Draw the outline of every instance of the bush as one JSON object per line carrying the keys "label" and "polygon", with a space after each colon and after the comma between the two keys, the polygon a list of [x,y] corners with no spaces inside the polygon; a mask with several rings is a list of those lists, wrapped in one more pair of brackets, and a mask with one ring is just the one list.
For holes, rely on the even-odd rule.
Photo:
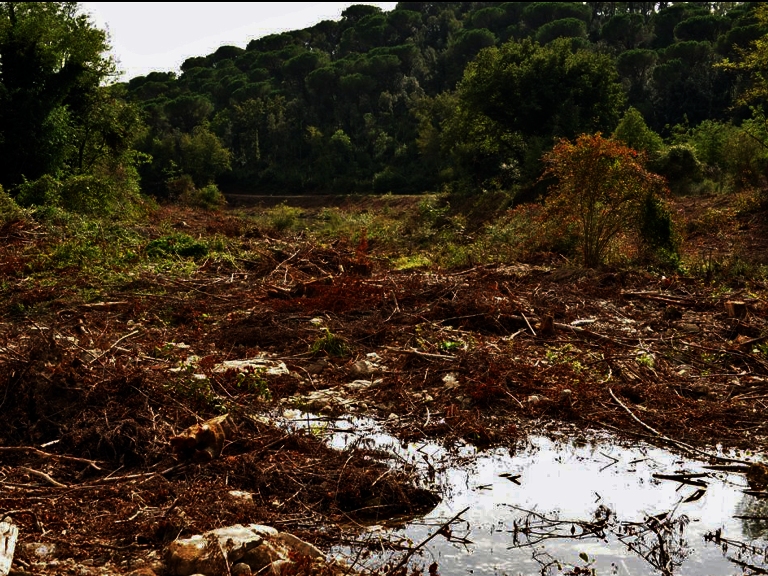
{"label": "bush", "polygon": [[557,178],[557,183],[551,187],[551,194],[546,203],[546,211],[565,229],[574,224],[578,232],[584,266],[593,267],[602,263],[614,242],[623,234],[640,226],[641,209],[646,198],[661,193],[664,189],[663,181],[657,176],[647,171],[638,159],[635,151],[614,140],[603,138],[599,133],[594,135],[582,135],[574,143],[563,139],[543,158],[547,165],[544,176]]}
{"label": "bush", "polygon": [[23,219],[26,213],[5,191],[1,185],[0,188],[0,225],[2,225]]}
{"label": "bush", "polygon": [[671,191],[676,194],[686,194],[691,192],[693,184],[702,181],[704,177],[702,167],[693,148],[687,145],[673,145],[666,152],[652,163],[651,167],[654,172],[666,178]]}
{"label": "bush", "polygon": [[202,208],[208,210],[212,210],[220,208],[226,204],[224,196],[215,184],[210,184],[200,189],[193,187],[187,188],[181,196],[179,201],[188,206]]}
{"label": "bush", "polygon": [[28,207],[56,206],[60,204],[62,185],[58,180],[49,175],[45,175],[38,179],[33,181],[24,181],[18,188],[16,198],[17,203],[21,206]]}

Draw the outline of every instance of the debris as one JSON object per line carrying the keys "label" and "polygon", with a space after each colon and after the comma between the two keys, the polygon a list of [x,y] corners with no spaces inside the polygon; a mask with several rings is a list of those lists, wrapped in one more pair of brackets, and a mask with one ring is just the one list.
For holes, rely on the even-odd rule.
{"label": "debris", "polygon": [[228,419],[228,413],[195,425],[191,426],[178,435],[171,438],[170,443],[175,454],[182,460],[193,460],[199,462],[203,462],[218,458],[222,451],[226,435],[223,424]]}

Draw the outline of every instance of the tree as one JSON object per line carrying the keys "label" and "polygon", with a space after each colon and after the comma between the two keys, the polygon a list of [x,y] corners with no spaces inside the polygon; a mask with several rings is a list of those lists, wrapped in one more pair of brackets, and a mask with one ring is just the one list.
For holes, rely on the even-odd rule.
{"label": "tree", "polygon": [[458,101],[454,115],[444,124],[446,143],[453,153],[475,150],[471,166],[464,164],[465,169],[489,180],[509,171],[508,166],[519,166],[522,179],[534,180],[539,176],[541,152],[549,148],[555,139],[561,137],[572,138],[581,133],[613,130],[618,122],[624,96],[613,59],[609,56],[578,48],[578,41],[558,38],[545,46],[526,40],[519,42],[511,41],[499,47],[483,50],[467,68],[457,90]]}
{"label": "tree", "polygon": [[546,165],[545,177],[553,177],[557,179],[546,202],[547,211],[567,224],[575,224],[580,238],[584,266],[594,267],[604,262],[611,245],[621,234],[641,225],[641,211],[648,198],[656,198],[665,188],[664,179],[644,169],[641,157],[633,149],[598,134],[578,136],[575,143],[565,139],[560,140],[544,158]]}
{"label": "tree", "polygon": [[660,136],[648,127],[642,115],[637,109],[630,107],[625,113],[613,134],[614,137],[635,150],[646,153],[647,157],[654,158],[660,153],[663,146],[663,142]]}
{"label": "tree", "polygon": [[94,96],[100,89],[100,85],[114,73],[115,67],[111,58],[105,55],[109,47],[105,32],[94,27],[87,16],[79,13],[77,2],[1,2],[0,7],[0,183],[9,188],[22,182],[24,178],[35,179],[45,174],[56,174],[64,171],[80,126],[100,99]]}
{"label": "tree", "polygon": [[[749,86],[741,93],[739,101],[743,104],[763,105],[768,98],[768,35],[764,35],[751,42],[748,48],[738,48],[737,51],[741,58],[735,62],[727,60],[719,64],[723,68],[745,73],[749,79]],[[755,9],[755,15],[760,25],[768,28],[768,4],[758,2],[759,6]]]}

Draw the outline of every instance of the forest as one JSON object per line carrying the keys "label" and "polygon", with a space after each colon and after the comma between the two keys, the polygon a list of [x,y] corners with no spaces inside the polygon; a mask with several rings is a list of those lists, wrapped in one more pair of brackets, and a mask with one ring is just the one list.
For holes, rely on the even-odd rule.
{"label": "forest", "polygon": [[82,204],[85,178],[127,197],[140,191],[159,199],[174,199],[190,194],[218,199],[217,193],[278,194],[340,194],[507,191],[529,200],[541,194],[542,157],[559,139],[600,132],[647,154],[652,170],[668,179],[673,190],[696,186],[736,189],[759,184],[764,174],[766,132],[759,86],[763,78],[759,59],[746,56],[766,32],[766,18],[756,2],[604,3],[597,2],[405,3],[386,13],[371,5],[350,5],[338,21],[323,21],[309,28],[251,40],[246,47],[223,46],[210,55],[188,58],[177,72],[156,72],[121,83],[109,83],[115,71],[105,33],[94,28],[72,3],[51,3],[58,8],[4,3],[0,184],[23,204],[32,205],[58,190]]}

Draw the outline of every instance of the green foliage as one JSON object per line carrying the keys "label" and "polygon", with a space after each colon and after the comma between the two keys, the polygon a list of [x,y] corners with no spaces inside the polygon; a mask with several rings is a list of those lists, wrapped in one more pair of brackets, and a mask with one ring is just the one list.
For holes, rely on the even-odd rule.
{"label": "green foliage", "polygon": [[268,216],[268,222],[273,229],[279,232],[283,232],[294,227],[302,213],[301,209],[293,207],[291,207],[284,203],[283,203],[278,206],[270,210]]}
{"label": "green foliage", "polygon": [[[738,54],[736,46],[762,37],[751,5],[720,3],[710,11],[699,3],[607,3],[535,2],[531,3],[401,3],[389,13],[370,6],[348,8],[340,22],[324,21],[312,27],[252,40],[245,51],[232,45],[184,62],[181,75],[156,72],[127,83],[128,94],[145,112],[150,132],[140,135],[140,150],[152,156],[152,164],[141,168],[144,190],[165,196],[167,180],[189,174],[198,189],[215,182],[222,190],[252,191],[258,194],[404,192],[434,191],[443,189],[471,191],[531,188],[542,170],[540,159],[558,138],[596,132],[612,133],[627,103],[641,113],[647,129],[668,136],[665,127],[681,123],[687,114],[693,128],[708,119],[739,125],[746,109],[732,109],[734,91],[748,85],[749,65],[735,70],[734,77],[713,66],[724,54]],[[61,105],[46,121],[57,142],[65,142],[74,109]],[[652,154],[661,147],[652,135],[645,144],[630,143]],[[72,145],[48,147],[71,157]]]}
{"label": "green foliage", "polygon": [[29,181],[25,180],[17,189],[16,201],[22,206],[26,207],[39,206],[59,206],[61,198],[61,183],[52,176],[45,175],[34,181]]}
{"label": "green foliage", "polygon": [[181,233],[175,233],[150,241],[145,250],[148,256],[156,258],[162,258],[170,256],[176,256],[188,258],[200,258],[208,255],[209,249],[206,243],[194,239],[188,235]]}
{"label": "green foliage", "polygon": [[0,185],[0,225],[24,219],[26,215],[26,211],[21,208],[7,193]]}
{"label": "green foliage", "polygon": [[[458,89],[458,108],[445,127],[446,144],[459,161],[473,160],[466,168],[484,180],[501,177],[508,168],[522,167],[523,175],[532,180],[539,169],[539,157],[556,136],[573,137],[580,133],[614,129],[616,125],[624,98],[613,61],[610,57],[575,47],[570,39],[558,39],[545,46],[527,41],[509,42],[500,47],[484,50],[467,68]],[[477,150],[474,160],[465,156],[472,148]]]}
{"label": "green foliage", "polygon": [[676,232],[672,215],[664,201],[658,195],[650,194],[644,198],[641,208],[640,219],[640,235],[642,244],[647,256],[662,266],[669,268],[677,268],[679,264],[679,237]]}
{"label": "green foliage", "polygon": [[613,134],[614,138],[620,140],[628,146],[638,151],[645,152],[649,158],[654,158],[659,154],[663,146],[663,142],[660,136],[648,127],[642,115],[637,109],[630,107],[624,114],[616,129]]}
{"label": "green foliage", "polygon": [[216,184],[209,184],[199,189],[193,186],[185,186],[183,191],[180,197],[180,201],[184,204],[189,206],[202,208],[208,210],[213,210],[218,209],[226,205],[226,200]]}
{"label": "green foliage", "polygon": [[71,2],[2,2],[0,8],[0,133],[0,182],[7,187],[21,184],[25,179],[36,180],[47,174],[57,176],[82,150],[76,145],[87,124],[93,124],[93,132],[101,131],[97,101],[101,83],[114,73],[114,64],[106,55],[109,49],[105,32],[94,27],[87,15],[79,14],[78,4]]}
{"label": "green foliage", "polygon": [[223,400],[214,390],[209,379],[202,374],[194,373],[195,367],[191,365],[182,365],[178,378],[174,379],[167,384],[168,389],[180,396],[189,400],[199,406],[218,414],[223,414],[227,412],[227,408]]}
{"label": "green foliage", "polygon": [[316,355],[322,352],[330,356],[343,357],[350,353],[350,349],[346,341],[338,335],[334,334],[327,328],[323,328],[323,334],[311,345],[310,350],[312,354]]}
{"label": "green foliage", "polygon": [[665,153],[651,163],[653,171],[665,177],[672,192],[676,194],[685,194],[692,192],[692,184],[703,181],[703,173],[701,164],[696,156],[694,149],[687,145],[673,145],[667,149]]}
{"label": "green foliage", "polygon": [[182,134],[178,142],[179,165],[182,172],[191,175],[196,185],[202,187],[212,184],[216,177],[230,169],[231,152],[225,148],[217,136],[202,126],[196,126],[190,134]]}
{"label": "green foliage", "polygon": [[587,29],[585,21],[575,18],[563,18],[565,19],[556,20],[543,25],[536,32],[536,41],[542,44],[546,44],[558,38],[587,38]]}
{"label": "green foliage", "polygon": [[252,371],[240,372],[237,373],[236,382],[237,387],[244,390],[260,399],[267,401],[272,400],[272,395],[267,382],[259,371]]}

